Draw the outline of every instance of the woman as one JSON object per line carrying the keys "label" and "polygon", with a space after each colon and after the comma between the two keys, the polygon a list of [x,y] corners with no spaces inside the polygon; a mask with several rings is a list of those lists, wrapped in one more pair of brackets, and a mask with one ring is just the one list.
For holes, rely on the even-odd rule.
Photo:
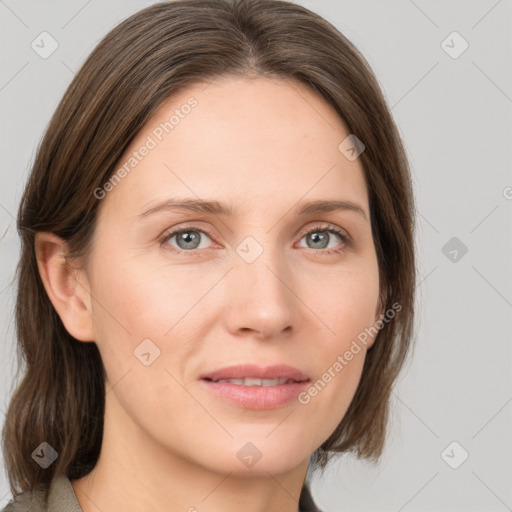
{"label": "woman", "polygon": [[373,73],[356,48],[327,21],[303,7],[281,0],[179,0],[150,6],[119,24],[100,42],[71,83],[53,117],[39,149],[19,208],[18,227],[22,240],[16,319],[19,347],[26,360],[26,372],[10,403],[3,432],[3,451],[14,499],[4,510],[194,510],[298,511],[317,510],[306,483],[307,470],[324,469],[334,455],[349,452],[377,461],[384,447],[390,392],[411,346],[415,279],[413,197],[407,161],[400,138]]}

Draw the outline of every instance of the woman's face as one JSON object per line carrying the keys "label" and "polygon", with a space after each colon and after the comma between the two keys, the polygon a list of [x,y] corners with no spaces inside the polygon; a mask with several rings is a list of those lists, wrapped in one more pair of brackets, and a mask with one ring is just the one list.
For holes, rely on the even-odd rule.
{"label": "woman's face", "polygon": [[[304,463],[340,423],[356,390],[371,337],[347,358],[356,337],[378,319],[379,276],[371,229],[367,191],[360,159],[347,158],[338,146],[350,135],[334,110],[300,83],[263,79],[223,78],[186,89],[166,102],[136,138],[115,169],[124,168],[102,197],[92,252],[87,267],[95,339],[107,373],[107,419],[122,439],[127,429],[162,456],[178,457],[216,471],[278,473]],[[358,208],[311,208],[311,202],[352,202]],[[267,382],[239,379],[258,377],[290,379]],[[191,204],[190,208],[171,206],[174,201]],[[213,381],[231,377],[239,380],[225,383]],[[201,202],[215,203],[203,208],[191,205]]]}

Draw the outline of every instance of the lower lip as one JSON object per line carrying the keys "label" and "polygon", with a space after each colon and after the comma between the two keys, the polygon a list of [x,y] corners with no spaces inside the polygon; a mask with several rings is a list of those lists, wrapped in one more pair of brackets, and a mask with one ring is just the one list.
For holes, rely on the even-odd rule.
{"label": "lower lip", "polygon": [[211,392],[236,405],[247,409],[262,410],[278,408],[296,400],[298,395],[309,385],[309,381],[295,382],[273,386],[246,386],[230,383],[222,383],[200,379]]}

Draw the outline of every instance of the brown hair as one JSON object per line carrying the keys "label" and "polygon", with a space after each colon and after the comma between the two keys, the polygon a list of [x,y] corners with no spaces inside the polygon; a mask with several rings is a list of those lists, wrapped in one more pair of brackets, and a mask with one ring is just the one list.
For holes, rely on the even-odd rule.
{"label": "brown hair", "polygon": [[[106,375],[96,344],[79,342],[67,332],[46,293],[38,271],[34,241],[36,231],[49,231],[66,241],[73,256],[86,258],[91,245],[99,203],[93,192],[111,177],[118,161],[136,135],[166,99],[191,84],[221,76],[270,76],[304,83],[335,109],[350,131],[366,145],[361,160],[368,189],[372,230],[379,268],[381,303],[386,311],[398,302],[402,309],[392,321],[384,323],[373,346],[368,350],[359,386],[345,416],[330,437],[312,454],[311,465],[323,470],[334,453],[353,452],[360,458],[379,459],[384,446],[391,389],[412,345],[415,283],[414,238],[414,206],[410,172],[401,139],[371,68],[353,44],[323,18],[301,6],[281,0],[178,0],[150,6],[118,24],[94,49],[66,91],[51,120],[40,146],[18,210],[18,229],[21,239],[21,254],[17,272],[18,285],[15,317],[18,343],[18,372],[25,360],[26,372],[11,398],[2,435],[4,459],[13,495],[37,488],[47,488],[54,475],[65,474],[72,480],[90,473],[97,461],[102,441]],[[58,453],[58,458],[45,470],[31,456],[42,442],[48,442]]]}

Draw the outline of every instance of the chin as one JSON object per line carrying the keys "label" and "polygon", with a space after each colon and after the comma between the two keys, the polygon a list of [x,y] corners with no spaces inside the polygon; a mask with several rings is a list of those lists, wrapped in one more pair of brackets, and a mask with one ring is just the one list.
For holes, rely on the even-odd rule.
{"label": "chin", "polygon": [[311,454],[306,448],[303,435],[292,436],[283,431],[278,435],[274,426],[262,425],[258,433],[253,424],[252,426],[252,434],[239,436],[237,432],[232,432],[235,438],[221,444],[217,440],[214,451],[210,451],[211,456],[206,465],[212,465],[212,469],[222,473],[232,472],[239,475],[265,476],[287,472],[308,460]]}

